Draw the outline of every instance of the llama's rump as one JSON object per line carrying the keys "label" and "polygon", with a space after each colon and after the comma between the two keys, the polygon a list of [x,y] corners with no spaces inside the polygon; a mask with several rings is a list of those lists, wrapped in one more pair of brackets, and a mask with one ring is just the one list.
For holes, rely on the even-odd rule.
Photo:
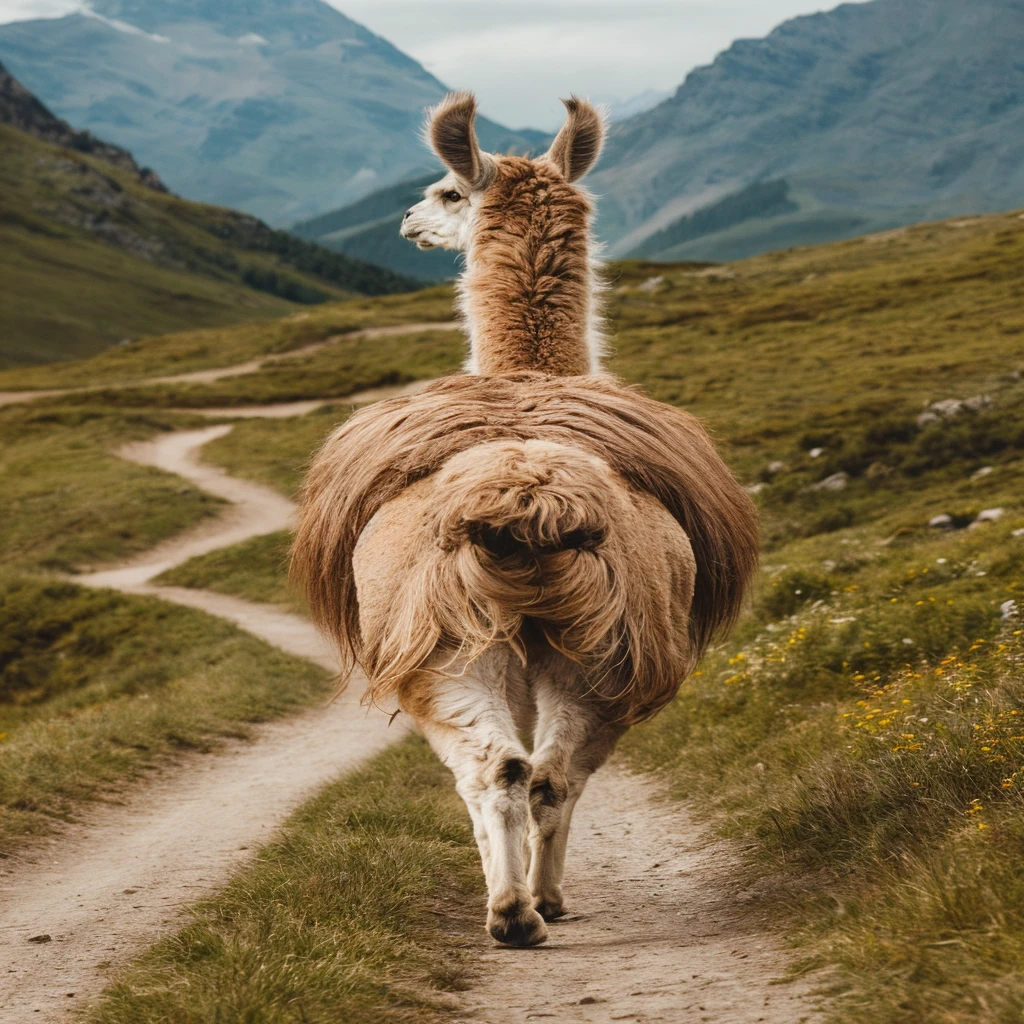
{"label": "llama's rump", "polygon": [[553,377],[525,372],[505,377],[453,376],[437,381],[416,395],[381,402],[357,412],[328,438],[315,458],[304,488],[292,561],[293,573],[304,587],[316,623],[337,638],[347,667],[361,659],[359,613],[352,559],[362,531],[381,507],[418,481],[440,470],[451,458],[478,445],[501,440],[554,442],[594,455],[607,464],[632,489],[657,499],[686,532],[696,564],[696,580],[688,627],[694,658],[737,616],[757,561],[757,515],[751,499],[728,470],[699,421],[685,412],[653,400],[609,376]]}

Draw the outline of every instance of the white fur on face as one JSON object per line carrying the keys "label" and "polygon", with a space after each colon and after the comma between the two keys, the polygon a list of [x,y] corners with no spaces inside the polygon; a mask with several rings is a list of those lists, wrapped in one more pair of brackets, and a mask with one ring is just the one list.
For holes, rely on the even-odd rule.
{"label": "white fur on face", "polygon": [[440,248],[464,252],[469,249],[478,206],[482,193],[473,193],[468,186],[450,172],[442,179],[426,189],[422,200],[408,210],[400,230],[401,236],[412,241],[421,249]]}

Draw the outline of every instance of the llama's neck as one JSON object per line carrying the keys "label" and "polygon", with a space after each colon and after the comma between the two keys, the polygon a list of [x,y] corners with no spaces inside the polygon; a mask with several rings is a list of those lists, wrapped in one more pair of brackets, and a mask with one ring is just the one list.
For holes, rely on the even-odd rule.
{"label": "llama's neck", "polygon": [[558,376],[599,373],[602,343],[596,298],[597,278],[589,229],[590,208],[577,191],[560,184],[538,188],[535,180],[532,189],[521,188],[482,206],[460,286],[460,303],[472,343],[468,371],[479,375],[497,375],[532,370]]}

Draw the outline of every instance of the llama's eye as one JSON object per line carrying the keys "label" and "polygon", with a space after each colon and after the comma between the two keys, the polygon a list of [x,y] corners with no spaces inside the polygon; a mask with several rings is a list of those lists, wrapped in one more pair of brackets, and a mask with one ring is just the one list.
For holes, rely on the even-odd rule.
{"label": "llama's eye", "polygon": [[442,198],[448,202],[455,203],[461,201],[463,197],[456,191],[448,191],[443,194]]}

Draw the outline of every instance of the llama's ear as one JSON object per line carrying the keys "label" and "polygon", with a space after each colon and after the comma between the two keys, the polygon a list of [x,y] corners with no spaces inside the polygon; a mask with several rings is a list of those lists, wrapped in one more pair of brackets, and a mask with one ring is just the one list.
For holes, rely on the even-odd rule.
{"label": "llama's ear", "polygon": [[572,96],[567,100],[562,100],[568,112],[567,120],[550,147],[547,157],[558,167],[567,181],[572,182],[584,176],[595,164],[601,152],[606,132],[604,115],[588,101]]}
{"label": "llama's ear", "polygon": [[427,133],[430,145],[446,166],[472,189],[481,190],[487,187],[494,175],[494,163],[491,157],[480,150],[474,127],[476,108],[476,98],[469,92],[449,93],[442,102],[428,111],[427,120]]}

